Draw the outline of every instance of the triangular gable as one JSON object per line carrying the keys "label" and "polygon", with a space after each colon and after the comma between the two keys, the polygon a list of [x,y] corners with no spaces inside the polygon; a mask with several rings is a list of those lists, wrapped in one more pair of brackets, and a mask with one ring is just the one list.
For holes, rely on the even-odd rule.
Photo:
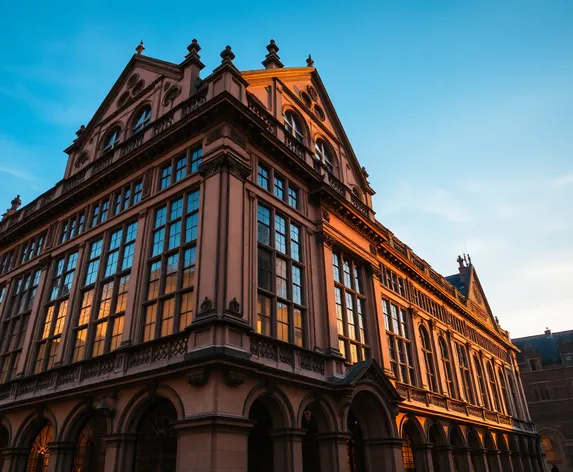
{"label": "triangular gable", "polygon": [[245,71],[241,73],[249,84],[248,90],[253,92],[258,98],[270,108],[264,87],[272,84],[274,80],[278,81],[283,88],[283,96],[287,96],[288,100],[295,103],[299,109],[311,116],[318,125],[315,130],[317,134],[325,134],[329,137],[333,136],[341,145],[344,150],[344,159],[349,165],[353,178],[349,184],[355,185],[363,192],[371,195],[375,193],[368,183],[366,176],[355,155],[349,140],[317,70],[312,67],[302,67],[300,68],[282,68],[266,70]]}
{"label": "triangular gable", "polygon": [[391,401],[402,401],[404,399],[398,392],[392,383],[388,378],[382,369],[374,359],[353,364],[347,371],[345,376],[342,380],[342,384],[350,386],[355,386],[364,382],[373,384],[379,387]]}
{"label": "triangular gable", "polygon": [[[130,94],[134,87],[140,87],[139,82],[142,84],[144,89],[164,75],[178,81],[182,78],[182,72],[178,65],[145,56],[136,54],[132,57],[102,102],[78,139],[65,151],[69,153],[76,148],[81,148],[87,139],[91,136],[94,127],[114,113],[121,107],[117,102],[123,94]],[[135,74],[137,74],[137,80],[134,80]]]}

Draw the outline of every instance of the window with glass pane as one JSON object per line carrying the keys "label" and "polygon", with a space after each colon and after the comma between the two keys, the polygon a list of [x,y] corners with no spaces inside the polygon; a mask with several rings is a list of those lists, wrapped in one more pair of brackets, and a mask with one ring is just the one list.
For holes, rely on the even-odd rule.
{"label": "window with glass pane", "polygon": [[456,347],[458,356],[458,362],[461,375],[463,391],[465,395],[465,400],[470,403],[474,404],[475,402],[474,390],[469,364],[469,360],[467,354],[466,347],[459,343],[456,343]]}
{"label": "window with glass pane", "polygon": [[81,295],[79,311],[75,322],[74,333],[74,344],[72,358],[73,362],[88,358],[98,356],[116,349],[120,346],[124,323],[124,317],[127,303],[128,289],[130,279],[137,232],[137,221],[132,221],[108,232],[104,236],[90,242],[87,257],[87,266],[84,277],[81,283]]}
{"label": "window with glass pane", "polygon": [[454,397],[455,392],[454,387],[453,374],[452,365],[451,361],[448,346],[442,335],[439,338],[439,343],[441,359],[445,374],[447,387],[448,392],[449,396]]}
{"label": "window with glass pane", "polygon": [[143,187],[143,183],[141,179],[139,179],[125,186],[121,189],[115,192],[113,199],[113,214],[116,215],[126,210],[132,206],[138,204],[141,200]]}
{"label": "window with glass pane", "polygon": [[190,174],[197,172],[202,161],[202,147],[195,147],[186,150],[160,168],[160,181],[159,185],[161,190],[166,188]]}
{"label": "window with glass pane", "polygon": [[14,259],[15,250],[13,249],[9,251],[7,251],[3,254],[2,255],[0,259],[0,273],[3,274],[7,273],[9,271],[13,268],[14,264]]}
{"label": "window with glass pane", "polygon": [[304,129],[302,121],[293,111],[287,110],[284,115],[285,127],[286,131],[298,140],[304,143],[305,136]]}
{"label": "window with glass pane", "polygon": [[349,362],[353,363],[369,359],[369,348],[366,333],[366,299],[363,289],[363,268],[343,253],[333,253],[333,270],[335,285],[334,289],[336,304],[336,310],[339,339],[339,349]]}
{"label": "window with glass pane", "polygon": [[134,121],[133,130],[133,135],[144,129],[151,120],[152,110],[150,106],[145,106],[137,115]]}
{"label": "window with glass pane", "polygon": [[288,191],[288,204],[292,207],[298,209],[298,196],[299,192],[297,188],[292,186],[289,186]]}
{"label": "window with glass pane", "polygon": [[303,275],[304,267],[302,263],[301,244],[301,228],[286,217],[280,214],[270,207],[258,204],[258,290],[257,317],[256,329],[258,333],[302,346],[305,344],[304,324],[306,311],[303,302]]}
{"label": "window with glass pane", "polygon": [[196,247],[200,198],[199,190],[194,190],[172,200],[155,210],[151,242],[146,299],[144,306],[143,340],[147,341],[181,331],[188,327],[192,321],[195,296],[195,275]]}
{"label": "window with glass pane", "polygon": [[45,308],[43,322],[39,336],[39,340],[36,346],[36,358],[34,372],[35,373],[50,369],[54,366],[60,343],[65,321],[67,315],[69,299],[77,264],[78,255],[77,251],[60,258],[55,261],[52,268],[52,277],[48,297],[48,303]]}
{"label": "window with glass pane", "polygon": [[[10,380],[15,372],[25,338],[31,311],[37,291],[41,274],[41,270],[35,269],[24,274],[14,279],[11,284],[9,300],[6,300],[7,305],[4,310],[1,327],[0,338],[0,382],[4,382]],[[7,297],[8,290],[4,290],[4,297]]]}
{"label": "window with glass pane", "polygon": [[484,371],[483,370],[482,365],[478,357],[475,354],[473,357],[478,383],[479,391],[481,399],[481,405],[488,409],[490,408],[489,395],[488,397],[485,381]]}
{"label": "window with glass pane", "polygon": [[389,358],[392,369],[397,379],[405,383],[415,385],[415,380],[411,341],[410,318],[406,310],[385,299],[382,299],[384,319],[389,353]]}
{"label": "window with glass pane", "polygon": [[106,221],[108,217],[109,209],[109,201],[110,197],[108,196],[96,203],[92,205],[91,211],[90,224],[90,229],[101,223]]}
{"label": "window with glass pane", "polygon": [[316,159],[324,164],[329,171],[332,171],[332,159],[330,149],[326,143],[321,139],[317,139],[315,146],[315,153]]}
{"label": "window with glass pane", "polygon": [[[269,172],[267,168],[259,164],[258,168],[257,181],[258,185],[266,190],[269,190]],[[275,184],[276,186],[276,181]]]}
{"label": "window with glass pane", "polygon": [[24,243],[21,250],[20,257],[20,264],[23,264],[36,257],[40,255],[42,251],[46,234],[45,232],[39,235],[32,238]]}
{"label": "window with glass pane", "polygon": [[119,144],[121,135],[121,129],[118,127],[114,127],[106,136],[103,143],[103,149],[102,153],[105,153],[115,148]]}
{"label": "window with glass pane", "polygon": [[77,236],[83,232],[85,228],[85,222],[87,210],[85,209],[62,222],[61,227],[60,243],[63,243]]}
{"label": "window with glass pane", "polygon": [[498,367],[497,371],[502,398],[505,405],[505,413],[514,417],[515,413],[511,401],[509,394],[505,377],[502,368]]}
{"label": "window with glass pane", "polygon": [[493,405],[494,409],[498,412],[502,412],[501,407],[500,395],[498,390],[493,367],[491,360],[487,362],[487,369],[489,385],[493,396]]}
{"label": "window with glass pane", "polygon": [[438,392],[438,386],[434,364],[433,350],[430,337],[425,327],[420,326],[419,333],[420,331],[421,346],[424,357],[426,373],[428,384],[429,389],[434,392]]}

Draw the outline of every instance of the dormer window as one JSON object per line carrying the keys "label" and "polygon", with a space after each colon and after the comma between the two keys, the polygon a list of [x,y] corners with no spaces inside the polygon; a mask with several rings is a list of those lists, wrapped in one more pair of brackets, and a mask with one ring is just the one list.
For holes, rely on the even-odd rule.
{"label": "dormer window", "polygon": [[321,162],[326,166],[328,170],[332,172],[333,166],[332,162],[333,162],[329,148],[326,144],[322,139],[317,139],[315,143],[315,155],[317,160]]}
{"label": "dormer window", "polygon": [[103,154],[115,148],[119,144],[121,135],[121,130],[119,126],[115,127],[109,132],[104,141]]}
{"label": "dormer window", "polygon": [[285,127],[288,133],[290,134],[303,144],[304,142],[304,129],[302,123],[300,119],[294,112],[289,110],[284,113]]}
{"label": "dormer window", "polygon": [[150,106],[146,106],[138,113],[134,122],[133,135],[144,129],[151,119],[152,110]]}

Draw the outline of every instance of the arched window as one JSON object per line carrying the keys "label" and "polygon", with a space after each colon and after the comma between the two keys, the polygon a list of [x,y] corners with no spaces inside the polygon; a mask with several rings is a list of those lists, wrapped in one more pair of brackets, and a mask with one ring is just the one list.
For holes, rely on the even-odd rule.
{"label": "arched window", "polygon": [[439,342],[441,359],[445,374],[448,393],[450,397],[454,397],[454,384],[452,370],[452,366],[451,362],[448,348],[443,336],[439,336]]}
{"label": "arched window", "polygon": [[505,406],[506,414],[510,415],[514,415],[513,410],[509,396],[505,377],[502,368],[498,368],[498,373],[499,383],[502,395],[503,401],[505,402]]}
{"label": "arched window", "polygon": [[121,129],[118,125],[109,131],[104,140],[103,151],[101,152],[105,153],[115,148],[119,144],[121,135]]}
{"label": "arched window", "polygon": [[333,167],[333,160],[330,149],[323,139],[317,139],[315,143],[315,155],[317,160],[323,163],[328,170],[332,173]]}
{"label": "arched window", "polygon": [[176,472],[177,448],[177,438],[173,429],[173,423],[177,418],[177,414],[174,406],[167,400],[160,400],[148,409],[142,416],[137,429],[138,433],[134,468],[134,472]]}
{"label": "arched window", "polygon": [[151,106],[147,105],[137,113],[133,123],[133,127],[132,131],[134,135],[135,134],[144,129],[150,121],[152,112]]}
{"label": "arched window", "polygon": [[478,377],[478,386],[481,398],[482,404],[485,408],[490,408],[490,404],[485,383],[484,374],[481,362],[475,354],[473,358],[477,377]]}
{"label": "arched window", "polygon": [[46,472],[48,468],[48,464],[50,456],[50,451],[48,444],[54,440],[54,431],[52,425],[48,422],[38,434],[35,439],[29,454],[27,465],[26,472]]}
{"label": "arched window", "polygon": [[549,464],[554,465],[561,465],[562,461],[561,457],[559,453],[557,442],[553,436],[546,433],[541,433],[541,446],[546,455],[546,460]]}
{"label": "arched window", "polygon": [[466,348],[462,344],[456,343],[459,365],[465,398],[466,402],[474,404],[475,401],[473,385],[470,372],[470,366],[469,361],[467,355]]}
{"label": "arched window", "polygon": [[499,392],[497,388],[497,383],[495,378],[493,366],[491,360],[487,364],[487,370],[490,388],[493,396],[494,406],[495,410],[502,413]]}
{"label": "arched window", "polygon": [[415,471],[414,457],[412,447],[412,443],[409,434],[404,433],[403,438],[402,451],[402,455],[404,466],[404,471]]}
{"label": "arched window", "polygon": [[437,392],[438,390],[437,381],[435,373],[433,354],[431,342],[428,333],[424,327],[420,326],[419,330],[424,358],[427,377],[428,381],[428,385],[431,391]]}
{"label": "arched window", "polygon": [[91,417],[79,434],[77,439],[75,448],[72,468],[72,472],[103,472],[105,467],[105,443],[102,436],[106,433],[105,419],[100,415],[95,414]]}
{"label": "arched window", "polygon": [[289,133],[299,141],[304,143],[305,138],[304,127],[300,118],[291,110],[288,110],[284,113],[285,127],[288,133]]}
{"label": "arched window", "polygon": [[515,382],[514,378],[511,372],[508,371],[509,388],[513,402],[515,407],[514,409],[514,413],[516,417],[521,417],[523,416]]}

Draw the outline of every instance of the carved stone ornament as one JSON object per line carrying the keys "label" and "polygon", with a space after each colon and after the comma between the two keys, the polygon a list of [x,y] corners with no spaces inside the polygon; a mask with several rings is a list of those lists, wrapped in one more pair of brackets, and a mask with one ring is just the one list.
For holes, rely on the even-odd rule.
{"label": "carved stone ornament", "polygon": [[114,416],[116,409],[116,394],[103,394],[96,397],[93,401],[92,405],[94,409],[99,411],[106,415]]}
{"label": "carved stone ornament", "polygon": [[211,311],[213,307],[213,302],[207,297],[205,297],[205,298],[201,304],[200,307],[200,313],[207,313]]}
{"label": "carved stone ornament", "polygon": [[188,382],[192,385],[198,387],[206,384],[208,380],[208,373],[205,368],[198,368],[187,374]]}
{"label": "carved stone ornament", "polygon": [[232,369],[232,368],[227,371],[225,379],[226,386],[227,385],[231,387],[235,387],[239,386],[244,383],[245,379],[245,374],[235,369]]}
{"label": "carved stone ornament", "polygon": [[311,85],[309,83],[306,88],[308,93],[311,97],[313,100],[317,100],[318,96],[316,89]]}
{"label": "carved stone ornament", "polygon": [[143,178],[142,193],[142,199],[149,197],[151,193],[151,183],[153,174],[153,170],[152,169],[148,169],[145,173]]}
{"label": "carved stone ornament", "polygon": [[322,211],[322,217],[324,221],[330,222],[330,214],[327,210],[323,208]]}
{"label": "carved stone ornament", "polygon": [[319,240],[321,244],[331,249],[332,249],[335,242],[334,238],[328,234],[327,233],[323,233],[319,236]]}
{"label": "carved stone ornament", "polygon": [[224,170],[225,170],[243,180],[244,180],[251,174],[251,170],[244,164],[234,157],[228,154],[224,154],[210,159],[202,163],[199,168],[199,173],[205,178],[209,177]]}
{"label": "carved stone ornament", "polygon": [[372,263],[371,269],[374,277],[379,280],[382,280],[382,271],[379,265],[373,264]]}
{"label": "carved stone ornament", "polygon": [[307,410],[309,409],[305,410],[303,414],[306,421],[308,422],[310,421],[312,417],[312,413],[311,410]]}
{"label": "carved stone ornament", "polygon": [[370,242],[369,249],[370,253],[375,256],[377,256],[377,249],[375,245],[371,243]]}
{"label": "carved stone ornament", "polygon": [[240,305],[235,296],[230,302],[229,305],[229,311],[232,313],[240,316],[241,314],[240,309]]}

